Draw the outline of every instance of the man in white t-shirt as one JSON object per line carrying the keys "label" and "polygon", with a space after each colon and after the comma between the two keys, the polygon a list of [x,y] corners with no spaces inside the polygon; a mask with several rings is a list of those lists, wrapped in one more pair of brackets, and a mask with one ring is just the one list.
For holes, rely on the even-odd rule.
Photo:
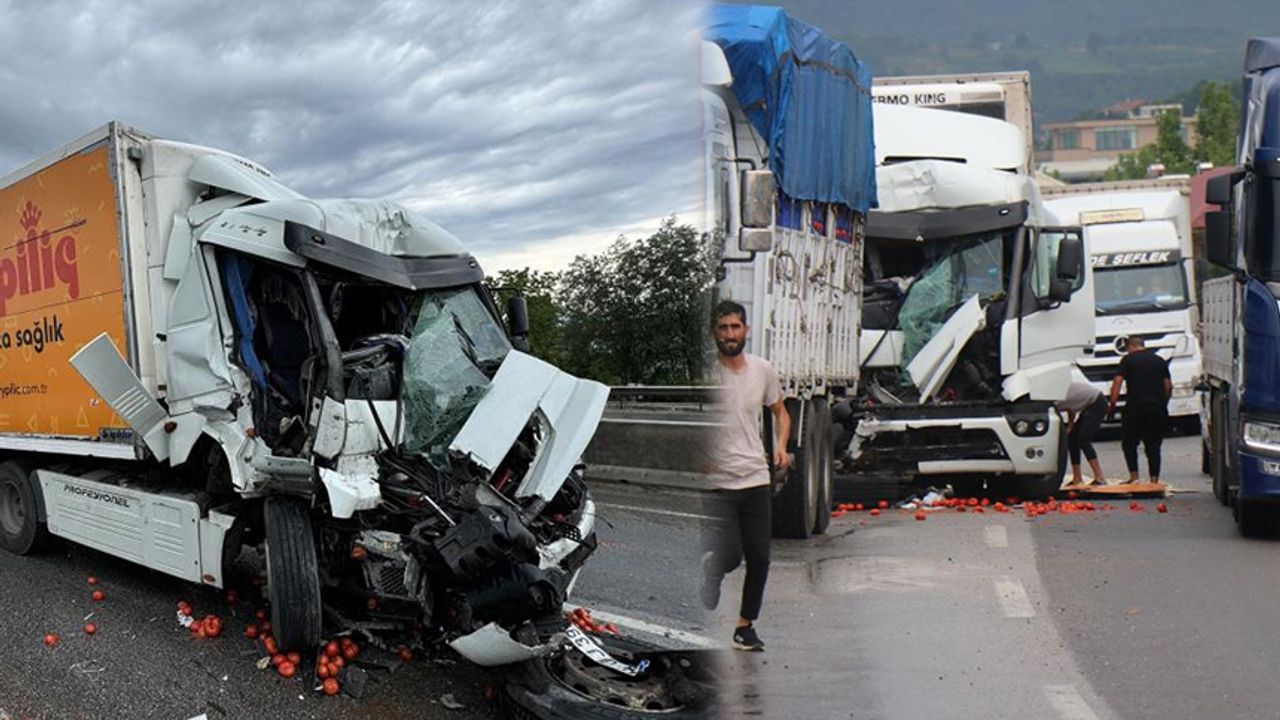
{"label": "man in white t-shirt", "polygon": [[768,361],[744,352],[748,331],[745,308],[736,302],[724,301],[717,305],[713,318],[713,332],[718,354],[712,375],[720,389],[717,403],[722,427],[710,452],[714,482],[717,525],[712,531],[712,547],[703,558],[702,600],[709,610],[717,606],[723,577],[745,560],[746,569],[739,616],[733,637],[733,648],[748,651],[763,651],[764,647],[753,626],[760,613],[769,566],[772,498],[770,462],[764,448],[761,430],[762,408],[767,407],[773,412],[774,441],[772,455],[772,466],[784,472],[791,462],[786,450],[790,432],[790,418],[785,408],[777,373]]}

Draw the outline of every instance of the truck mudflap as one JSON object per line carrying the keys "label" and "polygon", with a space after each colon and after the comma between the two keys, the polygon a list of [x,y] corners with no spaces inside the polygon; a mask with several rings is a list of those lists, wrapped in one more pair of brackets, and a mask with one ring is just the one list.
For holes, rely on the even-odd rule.
{"label": "truck mudflap", "polygon": [[[570,626],[566,631],[574,631],[588,642],[583,647],[571,642],[564,644],[554,652],[502,669],[502,700],[514,717],[541,720],[627,720],[658,717],[682,720],[701,720],[719,717],[715,652],[707,650],[667,650],[631,637],[589,636]],[[607,660],[600,663],[601,653],[607,655]]]}

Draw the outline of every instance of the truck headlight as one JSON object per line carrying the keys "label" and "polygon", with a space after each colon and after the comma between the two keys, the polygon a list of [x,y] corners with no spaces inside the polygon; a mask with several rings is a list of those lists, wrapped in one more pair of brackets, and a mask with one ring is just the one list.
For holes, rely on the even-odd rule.
{"label": "truck headlight", "polygon": [[1245,446],[1251,449],[1274,453],[1280,453],[1280,426],[1269,423],[1254,421],[1245,421],[1243,436]]}
{"label": "truck headlight", "polygon": [[1015,435],[1022,437],[1034,437],[1046,435],[1049,425],[1048,420],[1042,415],[1036,415],[1032,416],[1008,416],[1006,419]]}

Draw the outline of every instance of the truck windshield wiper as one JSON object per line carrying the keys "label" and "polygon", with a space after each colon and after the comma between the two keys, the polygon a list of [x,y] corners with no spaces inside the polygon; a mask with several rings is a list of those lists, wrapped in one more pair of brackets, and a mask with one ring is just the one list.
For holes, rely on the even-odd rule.
{"label": "truck windshield wiper", "polygon": [[463,340],[462,348],[469,360],[478,368],[482,368],[476,353],[476,346],[474,341],[463,325],[459,317],[455,313],[450,313],[453,319],[455,329],[459,337]]}

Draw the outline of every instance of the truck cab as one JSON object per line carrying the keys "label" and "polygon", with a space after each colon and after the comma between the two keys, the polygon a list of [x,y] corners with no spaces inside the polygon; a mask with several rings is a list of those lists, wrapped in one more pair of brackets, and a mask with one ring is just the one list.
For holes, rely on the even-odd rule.
{"label": "truck cab", "polygon": [[860,359],[862,377],[857,400],[851,404],[846,465],[857,475],[894,474],[918,480],[948,479],[971,490],[985,484],[1013,484],[1023,496],[1042,496],[1059,488],[1065,461],[1065,435],[1053,404],[1065,397],[1074,359],[1092,339],[1093,288],[1079,228],[1057,224],[1046,211],[1035,183],[1025,172],[1024,142],[1017,128],[1003,121],[945,111],[876,105],[878,206],[868,217]]}
{"label": "truck cab", "polygon": [[1136,335],[1168,362],[1174,390],[1169,405],[1170,420],[1189,432],[1200,432],[1200,402],[1195,390],[1201,371],[1199,324],[1187,195],[1175,189],[1143,191],[1103,191],[1050,199],[1045,204],[1060,221],[1082,224],[1090,249],[1096,301],[1096,343],[1077,359],[1084,377],[1105,393],[1109,389],[1123,354],[1124,338]]}

